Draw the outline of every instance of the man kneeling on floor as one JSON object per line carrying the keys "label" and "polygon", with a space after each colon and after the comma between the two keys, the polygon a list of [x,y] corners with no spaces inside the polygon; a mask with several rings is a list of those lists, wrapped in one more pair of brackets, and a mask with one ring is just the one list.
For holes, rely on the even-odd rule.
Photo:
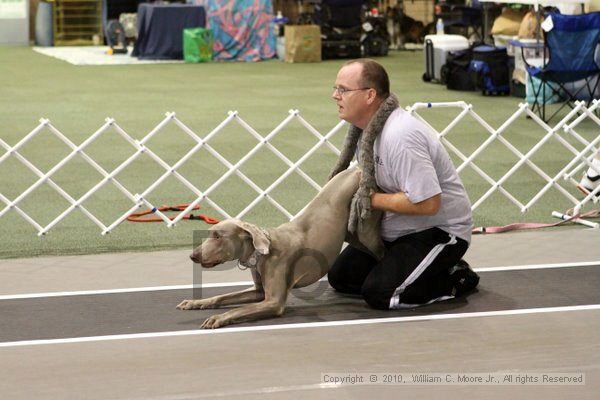
{"label": "man kneeling on floor", "polygon": [[338,72],[332,97],[337,104],[339,117],[351,124],[340,159],[331,176],[346,168],[355,151],[363,170],[361,182],[363,198],[360,199],[361,187],[355,197],[348,230],[353,231],[358,222],[352,221],[353,216],[358,219],[371,208],[384,211],[380,232],[386,248],[386,254],[380,261],[352,246],[347,246],[337,259],[328,274],[329,284],[339,292],[361,295],[370,306],[379,309],[395,309],[427,304],[459,296],[472,291],[478,284],[479,278],[462,259],[470,243],[472,224],[471,206],[466,191],[448,154],[432,129],[401,108],[395,95],[390,93],[388,74],[382,66],[373,60],[361,59],[348,62]]}

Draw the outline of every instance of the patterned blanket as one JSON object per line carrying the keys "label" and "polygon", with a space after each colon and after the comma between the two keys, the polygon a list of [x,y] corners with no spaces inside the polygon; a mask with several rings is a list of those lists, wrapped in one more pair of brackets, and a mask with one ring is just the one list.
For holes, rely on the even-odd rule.
{"label": "patterned blanket", "polygon": [[272,0],[195,0],[196,4],[204,6],[207,14],[207,27],[213,31],[215,40],[213,48],[213,60],[232,61],[259,61],[275,57],[276,40],[273,30],[273,9]]}

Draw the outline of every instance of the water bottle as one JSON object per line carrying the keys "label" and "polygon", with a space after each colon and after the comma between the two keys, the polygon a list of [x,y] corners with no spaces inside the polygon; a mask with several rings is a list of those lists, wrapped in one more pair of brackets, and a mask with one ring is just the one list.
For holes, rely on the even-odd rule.
{"label": "water bottle", "polygon": [[275,33],[276,37],[283,36],[283,25],[286,21],[287,23],[287,18],[284,18],[281,11],[277,11],[277,12],[276,16],[274,20],[275,24]]}
{"label": "water bottle", "polygon": [[436,27],[436,34],[441,35],[445,34],[444,33],[444,23],[442,18],[440,18],[437,20]]}
{"label": "water bottle", "polygon": [[277,58],[283,61],[285,57],[285,45],[284,28],[284,24],[288,22],[288,19],[283,16],[281,11],[277,11],[275,18],[273,19],[274,25],[274,33],[276,40],[276,52]]}

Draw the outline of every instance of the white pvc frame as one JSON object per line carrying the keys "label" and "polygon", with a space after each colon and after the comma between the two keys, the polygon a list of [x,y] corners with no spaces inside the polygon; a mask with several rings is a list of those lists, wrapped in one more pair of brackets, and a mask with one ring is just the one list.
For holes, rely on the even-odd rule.
{"label": "white pvc frame", "polygon": [[[198,204],[203,200],[225,218],[233,217],[209,197],[228,177],[235,174],[258,194],[235,218],[243,218],[264,198],[291,221],[295,216],[269,194],[288,177],[295,172],[318,192],[322,187],[301,169],[302,164],[322,146],[327,146],[337,157],[341,152],[330,141],[331,137],[341,130],[345,124],[343,120],[323,135],[302,117],[298,110],[290,110],[288,116],[264,137],[243,120],[236,111],[230,111],[225,119],[202,139],[177,118],[175,112],[168,112],[159,124],[140,140],[134,139],[111,118],[107,118],[102,126],[81,144],[76,145],[46,119],[41,119],[40,124],[12,147],[0,138],[0,146],[6,151],[0,158],[0,165],[12,155],[39,178],[12,201],[0,192],[0,200],[6,205],[0,212],[0,218],[13,210],[36,229],[40,236],[45,234],[66,218],[73,210],[78,209],[101,229],[102,235],[108,234],[139,208],[143,206],[149,207],[169,228],[173,227]],[[527,104],[520,104],[516,112],[507,119],[498,129],[494,129],[465,102],[431,103],[415,103],[406,110],[429,125],[417,111],[428,108],[457,108],[460,112],[438,135],[445,147],[463,162],[456,168],[460,174],[468,165],[490,185],[490,189],[473,203],[472,210],[476,209],[497,190],[523,212],[528,211],[553,186],[574,205],[574,211],[578,213],[587,202],[598,202],[599,187],[583,199],[577,199],[558,182],[562,180],[570,184],[576,184],[575,175],[588,166],[600,147],[600,134],[591,141],[586,141],[575,129],[584,119],[589,119],[600,127],[600,120],[595,113],[600,105],[600,101],[594,100],[589,109],[584,102],[578,102],[573,110],[552,128],[530,110]],[[20,148],[44,130],[48,130],[72,150],[69,154],[44,173],[18,152]],[[71,204],[47,225],[42,226],[19,207],[19,203],[45,182]],[[52,180],[52,176],[76,156],[80,156],[102,176],[101,180],[76,200]],[[109,173],[85,153],[85,149],[109,129],[113,129],[134,148],[135,152]],[[174,177],[197,196],[188,207],[171,220],[148,200],[148,196],[169,176]],[[83,206],[84,202],[109,182],[134,204],[111,224],[107,226]],[[226,172],[203,192],[178,172],[179,168],[202,148],[206,149],[211,155],[227,168]],[[256,139],[258,143],[236,163],[232,164],[207,143],[234,121]],[[174,124],[195,142],[194,146],[174,164],[169,165],[145,144],[169,124]],[[286,164],[288,169],[264,190],[241,172],[240,168],[262,148],[267,148]],[[305,129],[318,139],[317,143],[295,163],[272,145],[271,140],[293,120],[297,120]],[[166,171],[161,176],[141,193],[132,193],[116,179],[117,175],[134,162],[141,154],[146,154]],[[495,139],[519,158],[518,162],[497,181],[476,165],[475,160]],[[525,155],[501,135],[515,120],[526,114],[547,132]],[[489,133],[489,137],[468,157],[449,141],[449,133],[467,115],[475,120]],[[563,167],[559,173],[551,177],[531,161],[531,157],[552,137],[573,154],[572,160]],[[526,165],[546,181],[546,185],[524,205],[503,186],[522,165]],[[571,136],[585,147],[581,150],[577,149],[561,136],[560,131]]]}

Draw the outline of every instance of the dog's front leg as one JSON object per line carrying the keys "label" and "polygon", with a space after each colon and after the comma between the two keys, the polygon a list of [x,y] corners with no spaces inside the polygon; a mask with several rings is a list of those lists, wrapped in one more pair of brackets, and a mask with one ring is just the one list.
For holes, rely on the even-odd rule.
{"label": "dog's front leg", "polygon": [[231,310],[221,314],[214,315],[206,319],[201,326],[201,329],[214,329],[238,322],[278,316],[282,315],[285,309],[285,298],[283,301],[271,300],[265,300],[259,303],[248,305]]}
{"label": "dog's front leg", "polygon": [[281,316],[285,309],[285,303],[290,289],[292,285],[290,272],[290,265],[280,265],[278,257],[271,257],[261,273],[265,298],[259,303],[248,305],[228,311],[222,314],[214,315],[205,320],[201,327],[203,329],[212,329],[239,322],[271,317]]}
{"label": "dog's front leg", "polygon": [[252,272],[252,276],[254,283],[254,287],[235,292],[216,296],[205,299],[194,299],[182,301],[176,308],[182,310],[206,309],[217,308],[223,306],[259,302],[264,300],[265,296],[261,280],[259,274],[253,270]]}
{"label": "dog's front leg", "polygon": [[261,288],[260,290],[254,287],[243,290],[216,296],[205,299],[192,299],[183,301],[175,308],[183,310],[208,309],[231,305],[258,302],[264,300],[264,293]]}

